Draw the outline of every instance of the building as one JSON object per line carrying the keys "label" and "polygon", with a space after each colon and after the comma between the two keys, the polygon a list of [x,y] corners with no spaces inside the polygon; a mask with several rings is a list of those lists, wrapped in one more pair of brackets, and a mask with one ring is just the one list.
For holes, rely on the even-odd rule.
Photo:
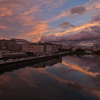
{"label": "building", "polygon": [[11,40],[15,40],[16,46],[16,51],[18,52],[22,52],[22,45],[27,44],[31,44],[33,42],[30,42],[24,39],[19,39],[11,38]]}
{"label": "building", "polygon": [[81,49],[86,50],[84,49],[89,49],[85,47],[81,47]]}
{"label": "building", "polygon": [[93,47],[93,51],[100,51],[100,44],[94,44]]}
{"label": "building", "polygon": [[76,46],[72,46],[72,51],[74,51],[78,49],[78,47]]}
{"label": "building", "polygon": [[9,46],[11,43],[15,44],[15,41],[13,40],[8,40],[2,39],[4,40],[0,40],[0,50],[6,51],[9,50]]}
{"label": "building", "polygon": [[33,43],[29,44],[24,44],[22,47],[22,51],[25,53],[33,53],[35,55],[40,55],[47,54],[51,54],[58,53],[59,52],[59,48],[62,48],[63,45],[62,44],[58,44],[46,43]]}
{"label": "building", "polygon": [[62,44],[58,44],[48,43],[44,43],[44,53],[47,54],[52,54],[60,52],[59,51],[59,49],[63,49],[63,45]]}
{"label": "building", "polygon": [[70,48],[73,52],[74,51],[78,49],[78,46],[73,46],[70,44],[69,43],[68,49],[70,50]]}
{"label": "building", "polygon": [[11,40],[4,40],[6,39],[0,40],[0,50],[12,52],[21,52],[22,50],[22,45],[25,44],[29,44],[31,42],[27,42],[29,41],[23,39],[19,39],[11,38]]}
{"label": "building", "polygon": [[14,41],[18,44],[29,44],[33,42],[30,42],[24,39],[18,39],[12,38],[10,39]]}
{"label": "building", "polygon": [[23,44],[22,48],[22,52],[27,53],[33,53],[35,55],[43,55],[44,51],[44,44],[40,43],[33,43],[31,44]]}
{"label": "building", "polygon": [[2,51],[0,49],[0,58],[2,58]]}
{"label": "building", "polygon": [[52,52],[52,43],[44,43],[44,54],[51,54]]}
{"label": "building", "polygon": [[72,47],[70,43],[68,47],[69,47],[69,49]]}

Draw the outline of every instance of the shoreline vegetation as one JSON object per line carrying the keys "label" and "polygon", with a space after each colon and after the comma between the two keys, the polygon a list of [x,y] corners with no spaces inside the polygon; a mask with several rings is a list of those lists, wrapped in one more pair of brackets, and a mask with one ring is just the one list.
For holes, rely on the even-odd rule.
{"label": "shoreline vegetation", "polygon": [[78,50],[72,51],[70,48],[69,54],[72,55],[76,54],[77,55],[82,55],[89,54],[91,53],[86,53],[85,50],[81,49],[76,49]]}

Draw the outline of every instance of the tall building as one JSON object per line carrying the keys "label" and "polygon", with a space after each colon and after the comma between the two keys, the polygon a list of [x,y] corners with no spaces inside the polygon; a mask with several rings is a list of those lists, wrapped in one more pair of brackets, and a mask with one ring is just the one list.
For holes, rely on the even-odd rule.
{"label": "tall building", "polygon": [[59,48],[62,49],[63,47],[63,45],[62,44],[58,44],[48,43],[44,43],[44,50],[45,54],[51,54],[58,53],[59,52]]}
{"label": "tall building", "polygon": [[71,48],[71,44],[69,44],[69,50]]}
{"label": "tall building", "polygon": [[93,47],[93,51],[100,51],[100,44],[94,44]]}
{"label": "tall building", "polygon": [[22,51],[22,45],[25,44],[29,44],[29,42],[23,39],[19,39],[11,38],[11,40],[4,40],[6,39],[0,40],[0,50],[14,52],[18,52]]}
{"label": "tall building", "polygon": [[14,48],[12,44],[16,45],[15,44],[15,40],[8,40],[2,39],[4,40],[0,40],[0,50],[9,50],[10,45],[12,45],[13,50]]}

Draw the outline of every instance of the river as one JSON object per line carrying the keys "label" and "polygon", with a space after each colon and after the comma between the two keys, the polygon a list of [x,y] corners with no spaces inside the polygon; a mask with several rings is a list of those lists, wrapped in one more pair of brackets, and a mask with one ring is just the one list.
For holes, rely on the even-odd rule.
{"label": "river", "polygon": [[17,69],[13,67],[13,70],[11,69],[3,71],[5,72],[0,73],[0,100],[100,100],[100,56],[96,55],[86,55],[79,57],[81,56],[66,56],[46,61],[31,65],[22,67],[22,68],[18,66],[19,69]]}

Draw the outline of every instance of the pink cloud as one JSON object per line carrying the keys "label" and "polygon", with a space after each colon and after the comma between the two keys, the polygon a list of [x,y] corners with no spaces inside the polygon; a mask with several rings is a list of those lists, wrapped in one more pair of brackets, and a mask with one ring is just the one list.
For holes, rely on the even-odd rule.
{"label": "pink cloud", "polygon": [[20,0],[1,0],[0,3],[0,5],[4,5],[13,4],[19,4],[25,6],[26,6],[28,5]]}
{"label": "pink cloud", "polygon": [[8,28],[8,26],[4,26],[0,25],[0,28],[4,30],[7,30]]}
{"label": "pink cloud", "polygon": [[[0,0],[0,18],[4,16],[12,16],[15,12],[19,10],[19,8],[16,8],[17,7],[17,5],[22,5],[22,6],[27,7],[27,4],[25,2],[22,2],[21,0]],[[16,5],[16,6],[15,6]]]}
{"label": "pink cloud", "polygon": [[49,26],[48,25],[42,22],[41,22],[37,24],[30,29],[27,33],[23,33],[23,36],[28,38],[32,40],[32,41],[36,41],[35,42],[40,40],[40,39],[43,35],[44,33],[50,31],[48,30]]}

